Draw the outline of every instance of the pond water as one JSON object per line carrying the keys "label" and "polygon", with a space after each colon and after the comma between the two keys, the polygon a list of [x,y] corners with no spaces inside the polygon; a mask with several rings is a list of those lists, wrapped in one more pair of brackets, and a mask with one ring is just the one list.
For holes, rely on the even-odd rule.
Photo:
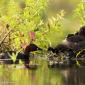
{"label": "pond water", "polygon": [[36,69],[35,70],[31,69],[27,69],[22,67],[19,67],[22,65],[17,65],[17,67],[16,67],[13,65],[0,65],[0,85],[85,85],[85,69],[84,67],[80,67],[74,68],[76,67],[72,68],[48,68],[47,64],[45,64],[47,63],[43,61],[42,63],[45,63],[41,65]]}

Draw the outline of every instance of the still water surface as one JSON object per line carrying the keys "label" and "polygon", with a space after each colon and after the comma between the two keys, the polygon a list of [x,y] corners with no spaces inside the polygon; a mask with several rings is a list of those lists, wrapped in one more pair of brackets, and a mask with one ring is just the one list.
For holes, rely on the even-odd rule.
{"label": "still water surface", "polygon": [[46,64],[44,62],[44,64],[40,66],[36,69],[35,70],[23,68],[15,67],[13,66],[11,67],[7,65],[1,65],[0,68],[0,85],[85,85],[85,68],[83,67],[74,68],[76,67],[72,68],[48,68]]}

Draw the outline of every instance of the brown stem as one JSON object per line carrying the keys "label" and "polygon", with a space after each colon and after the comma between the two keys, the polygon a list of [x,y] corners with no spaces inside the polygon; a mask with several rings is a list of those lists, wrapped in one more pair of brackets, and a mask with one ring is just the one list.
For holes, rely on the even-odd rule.
{"label": "brown stem", "polygon": [[3,39],[1,40],[0,45],[1,45],[6,38],[12,30],[11,28],[5,35]]}

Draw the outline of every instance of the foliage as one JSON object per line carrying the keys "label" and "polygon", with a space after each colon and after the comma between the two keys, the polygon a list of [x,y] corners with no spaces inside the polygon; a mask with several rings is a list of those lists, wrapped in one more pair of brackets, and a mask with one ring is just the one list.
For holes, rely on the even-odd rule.
{"label": "foliage", "polygon": [[81,4],[80,2],[74,11],[74,16],[80,19],[80,23],[81,25],[85,25],[85,9],[84,2],[81,2]]}
{"label": "foliage", "polygon": [[48,47],[48,45],[54,42],[56,43],[57,40],[55,39],[59,38],[59,36],[63,35],[62,31],[61,30],[62,25],[61,21],[63,20],[64,12],[62,9],[55,17],[48,18],[46,15],[47,1],[48,0],[24,0],[26,1],[18,0],[19,1],[15,0],[11,0],[7,1],[6,0],[2,1],[2,3],[4,7],[1,6],[1,8],[0,12],[1,16],[0,21],[3,22],[4,25],[8,24],[13,31],[12,32],[10,35],[11,37],[11,41],[8,42],[11,42],[11,47],[17,49],[15,50],[19,50],[22,48],[20,47],[23,43],[26,44],[24,43],[28,43],[30,42],[30,38],[29,37],[28,32],[32,31],[36,33],[36,40],[33,42],[44,48]]}
{"label": "foliage", "polygon": [[[11,29],[12,29],[11,34],[10,32],[9,37],[6,37],[5,41],[7,41],[9,39],[10,44],[8,45],[9,47],[9,49],[21,50],[21,46],[24,44],[26,44],[30,43],[31,39],[30,40],[29,33],[30,31],[35,32],[36,39],[35,40],[33,43],[37,44],[41,47],[46,49],[47,47],[52,45],[53,46],[54,46],[59,43],[61,42],[64,37],[64,33],[65,34],[62,28],[63,28],[63,24],[65,12],[64,10],[59,10],[61,11],[57,12],[55,16],[48,17],[47,10],[46,12],[48,4],[48,0],[8,0],[10,1],[5,0],[1,0],[0,3],[0,31],[1,33],[0,34],[2,37],[0,37],[1,40],[4,40],[1,38],[4,37],[4,33],[6,33]],[[84,8],[84,3],[80,3],[76,9],[75,8],[73,16],[80,18],[80,24],[83,25],[85,24],[84,19],[85,17],[84,12],[85,6]],[[7,28],[7,24],[9,25],[9,29]],[[3,28],[4,30],[5,28],[5,32],[3,32],[2,33],[2,29],[4,31]],[[7,48],[6,46],[5,50]],[[3,46],[2,47],[4,50]],[[10,40],[9,38],[10,36]],[[5,45],[7,45],[6,43]]]}

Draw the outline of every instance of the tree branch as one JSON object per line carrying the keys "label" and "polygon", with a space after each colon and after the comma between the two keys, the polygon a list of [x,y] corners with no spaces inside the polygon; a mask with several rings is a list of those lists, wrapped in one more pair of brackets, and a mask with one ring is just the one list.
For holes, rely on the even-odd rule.
{"label": "tree branch", "polygon": [[4,37],[0,42],[0,47],[1,45],[6,38],[12,30],[11,28],[5,35]]}

